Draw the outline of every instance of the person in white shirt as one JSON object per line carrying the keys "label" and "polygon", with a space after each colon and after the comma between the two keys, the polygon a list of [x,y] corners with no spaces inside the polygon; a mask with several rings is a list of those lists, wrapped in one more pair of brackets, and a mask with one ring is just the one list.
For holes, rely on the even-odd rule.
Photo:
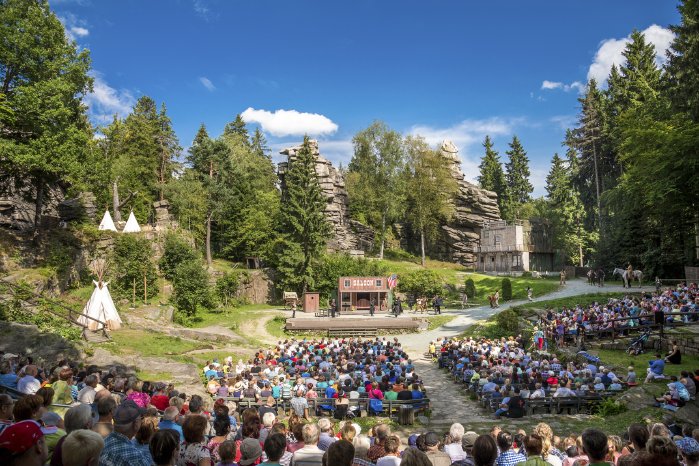
{"label": "person in white shirt", "polygon": [[575,397],[576,393],[571,389],[571,382],[567,382],[569,383],[565,386],[562,386],[557,389],[553,396],[554,397]]}
{"label": "person in white shirt", "polygon": [[41,383],[36,377],[38,374],[38,368],[34,365],[29,365],[24,369],[25,375],[17,381],[17,390],[24,394],[31,395],[35,394],[41,387]]}
{"label": "person in white shirt", "polygon": [[291,466],[322,466],[322,462],[324,451],[318,448],[317,444],[318,444],[320,433],[318,427],[314,424],[305,424],[302,430],[302,435],[305,446],[295,451],[292,457]]}
{"label": "person in white shirt", "polygon": [[541,398],[545,398],[545,392],[542,387],[541,383],[536,383],[535,388],[535,389],[531,394],[529,398],[532,399]]}
{"label": "person in white shirt", "polygon": [[84,404],[90,404],[94,403],[95,397],[97,392],[95,388],[97,385],[97,376],[94,374],[89,374],[85,379],[85,387],[79,391],[78,396],[78,401]]}

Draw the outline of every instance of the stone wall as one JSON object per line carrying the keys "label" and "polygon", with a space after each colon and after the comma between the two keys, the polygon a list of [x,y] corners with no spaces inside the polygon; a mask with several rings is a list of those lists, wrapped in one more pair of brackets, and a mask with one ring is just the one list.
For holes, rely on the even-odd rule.
{"label": "stone wall", "polygon": [[[311,148],[316,159],[316,171],[319,183],[327,202],[324,211],[326,217],[332,226],[333,235],[328,242],[328,250],[335,252],[368,251],[372,248],[374,241],[374,233],[371,228],[349,218],[349,201],[343,176],[331,163],[320,154],[317,140],[310,140]],[[290,161],[292,163],[301,147],[301,145],[281,150],[280,154],[287,156],[287,161],[278,164],[278,175],[281,181],[282,190],[285,189],[284,177]]]}
{"label": "stone wall", "polygon": [[461,168],[461,163],[456,146],[451,141],[444,141],[440,148],[442,155],[450,161],[452,175],[458,185],[458,191],[454,201],[455,205],[455,211],[453,219],[441,227],[437,240],[428,250],[428,254],[432,257],[451,262],[457,262],[467,266],[475,267],[477,248],[480,236],[480,228],[484,221],[493,221],[500,220],[500,215],[496,193],[482,189],[466,180]]}

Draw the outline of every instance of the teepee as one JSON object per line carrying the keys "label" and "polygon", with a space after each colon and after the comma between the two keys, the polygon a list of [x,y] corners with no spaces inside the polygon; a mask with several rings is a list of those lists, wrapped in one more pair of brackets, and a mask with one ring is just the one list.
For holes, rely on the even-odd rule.
{"label": "teepee", "polygon": [[134,215],[133,211],[131,211],[125,226],[122,232],[125,233],[134,233],[142,231]]}
{"label": "teepee", "polygon": [[[104,327],[103,322],[109,330],[116,330],[120,328],[122,322],[113,301],[108,288],[108,282],[103,282],[103,277],[106,270],[106,261],[98,259],[92,263],[93,272],[97,275],[98,281],[93,281],[95,288],[88,302],[82,311],[83,315],[78,318],[78,322],[84,325],[90,330],[98,330]],[[85,316],[91,317],[91,319]]]}
{"label": "teepee", "polygon": [[106,210],[103,217],[98,229],[101,230],[117,231],[117,230],[110,214],[108,210]]}

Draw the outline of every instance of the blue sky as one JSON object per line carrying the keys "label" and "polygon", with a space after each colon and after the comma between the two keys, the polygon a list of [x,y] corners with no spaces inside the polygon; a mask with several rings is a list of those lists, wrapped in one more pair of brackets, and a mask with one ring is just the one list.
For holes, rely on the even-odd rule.
{"label": "blue sky", "polygon": [[138,97],[144,94],[166,104],[182,146],[187,148],[200,124],[205,123],[213,137],[240,112],[252,126],[259,125],[265,132],[276,157],[279,149],[298,142],[305,131],[320,140],[320,151],[333,162],[346,164],[352,156],[351,136],[378,118],[400,132],[421,134],[435,145],[443,139],[453,140],[459,148],[466,178],[475,179],[485,133],[491,135],[502,157],[513,134],[518,135],[530,157],[535,194],[544,194],[544,180],[552,153],[560,151],[565,127],[573,122],[578,111],[577,94],[591,76],[603,79],[612,63],[619,63],[626,39],[633,29],[644,30],[651,41],[665,49],[672,38],[666,26],[680,22],[675,0],[504,1],[322,0],[295,1],[247,0],[49,0],[79,46],[91,49],[96,91],[86,99],[94,123],[109,121],[114,113],[125,115]]}

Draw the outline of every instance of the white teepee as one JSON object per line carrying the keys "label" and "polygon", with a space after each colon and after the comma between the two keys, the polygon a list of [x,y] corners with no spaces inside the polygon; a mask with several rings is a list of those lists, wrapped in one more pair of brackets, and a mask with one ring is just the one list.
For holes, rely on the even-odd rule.
{"label": "white teepee", "polygon": [[134,233],[142,231],[134,215],[133,211],[131,211],[125,226],[122,232],[125,233]]}
{"label": "white teepee", "polygon": [[116,232],[117,230],[110,214],[108,210],[106,210],[104,214],[103,218],[98,228],[100,230],[105,230],[114,231]]}
{"label": "white teepee", "polygon": [[[96,260],[92,265],[93,270],[98,277],[98,281],[93,281],[95,288],[88,302],[83,309],[83,315],[78,318],[78,322],[84,325],[90,330],[97,330],[103,328],[103,322],[109,330],[116,330],[120,328],[122,322],[113,301],[108,288],[108,282],[102,281],[106,268],[106,264],[104,260]],[[91,317],[91,319],[85,316]]]}

